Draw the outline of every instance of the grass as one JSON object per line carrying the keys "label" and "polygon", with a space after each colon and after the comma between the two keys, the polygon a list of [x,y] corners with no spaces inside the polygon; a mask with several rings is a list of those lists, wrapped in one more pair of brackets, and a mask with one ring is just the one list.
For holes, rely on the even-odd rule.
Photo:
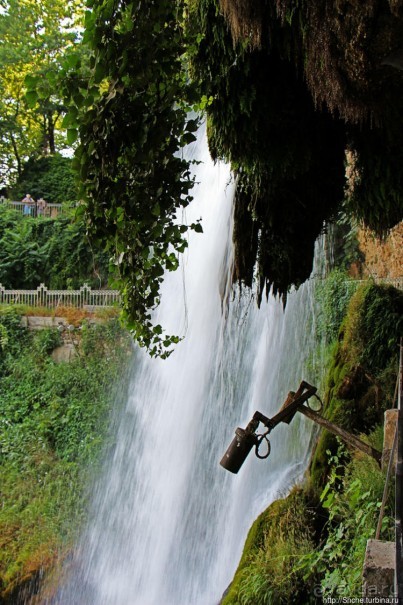
{"label": "grass", "polygon": [[34,306],[18,304],[12,305],[0,305],[0,315],[5,312],[12,309],[19,315],[23,316],[42,317],[62,317],[74,325],[78,325],[86,319],[96,318],[102,320],[106,320],[118,317],[121,311],[120,306],[100,307],[93,311],[83,308],[77,307],[70,305],[61,305],[52,308],[39,306]]}

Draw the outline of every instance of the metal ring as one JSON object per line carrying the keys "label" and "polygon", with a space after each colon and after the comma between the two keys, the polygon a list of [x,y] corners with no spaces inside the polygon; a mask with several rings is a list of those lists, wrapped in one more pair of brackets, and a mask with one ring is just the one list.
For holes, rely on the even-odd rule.
{"label": "metal ring", "polygon": [[[265,459],[269,456],[271,451],[271,447],[269,439],[268,439],[266,434],[262,435],[261,435],[256,444],[255,449],[255,454],[257,458],[261,459]],[[265,440],[267,444],[267,451],[264,455],[260,455],[259,452],[259,448],[263,440]]]}
{"label": "metal ring", "polygon": [[308,407],[313,411],[317,412],[321,412],[324,406],[323,407],[323,402],[319,396],[316,393],[312,396],[314,397],[318,400],[320,405],[319,408],[313,408],[310,403],[310,401],[308,398],[307,403]]}

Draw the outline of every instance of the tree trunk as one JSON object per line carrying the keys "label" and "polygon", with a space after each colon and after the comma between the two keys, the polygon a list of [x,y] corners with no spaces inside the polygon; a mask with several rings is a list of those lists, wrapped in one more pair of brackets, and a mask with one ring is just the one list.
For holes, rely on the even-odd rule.
{"label": "tree trunk", "polygon": [[54,130],[55,124],[55,120],[53,120],[53,115],[51,111],[49,111],[47,117],[48,122],[47,123],[47,134],[49,150],[50,154],[54,154],[56,153],[55,144],[55,134]]}
{"label": "tree trunk", "polygon": [[10,136],[10,137],[15,157],[17,165],[17,172],[19,177],[21,177],[22,173],[22,165],[20,156],[18,150],[17,145],[12,132],[11,131]]}

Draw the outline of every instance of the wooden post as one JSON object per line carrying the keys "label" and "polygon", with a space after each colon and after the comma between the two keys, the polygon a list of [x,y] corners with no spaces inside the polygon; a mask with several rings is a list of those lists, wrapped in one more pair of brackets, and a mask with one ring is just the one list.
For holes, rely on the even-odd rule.
{"label": "wooden post", "polygon": [[303,405],[311,396],[316,394],[317,389],[303,380],[296,393],[290,392],[286,400],[277,415],[270,419],[265,417],[259,413],[255,414],[256,418],[272,429],[280,422],[286,422],[288,425],[298,410],[301,413],[340,438],[353,447],[362,451],[376,460],[380,466],[382,455],[379,451],[323,417],[319,414],[307,406]]}
{"label": "wooden post", "polygon": [[302,405],[298,407],[298,411],[340,438],[353,447],[361,451],[374,458],[380,466],[381,462],[382,454],[377,450],[368,444],[362,441],[350,433],[339,427],[321,416],[316,412],[306,406]]}

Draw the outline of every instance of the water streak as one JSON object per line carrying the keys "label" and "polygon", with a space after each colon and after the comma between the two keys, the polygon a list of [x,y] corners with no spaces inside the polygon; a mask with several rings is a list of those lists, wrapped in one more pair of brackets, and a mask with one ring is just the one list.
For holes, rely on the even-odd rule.
{"label": "water streak", "polygon": [[218,463],[237,426],[244,426],[257,409],[270,416],[277,412],[288,391],[296,389],[302,379],[312,379],[306,367],[315,342],[314,308],[310,283],[291,295],[284,313],[281,303],[270,297],[258,310],[247,292],[236,292],[228,306],[226,301],[231,266],[232,202],[234,187],[228,168],[210,161],[204,136],[193,151],[202,164],[198,166],[195,199],[187,211],[189,224],[202,216],[204,235],[193,234],[180,271],[166,276],[158,319],[169,333],[187,334],[167,361],[151,360],[143,353],[136,355],[134,376],[125,409],[120,411],[117,427],[116,444],[94,494],[91,520],[76,553],[74,571],[60,592],[58,603],[73,605],[216,605],[234,573],[248,528],[256,516],[280,493],[285,493],[292,483],[299,479],[306,468],[311,436],[309,421],[296,417],[290,426],[278,426],[272,436],[272,453],[268,461],[260,462],[252,454],[237,476],[224,471]]}

